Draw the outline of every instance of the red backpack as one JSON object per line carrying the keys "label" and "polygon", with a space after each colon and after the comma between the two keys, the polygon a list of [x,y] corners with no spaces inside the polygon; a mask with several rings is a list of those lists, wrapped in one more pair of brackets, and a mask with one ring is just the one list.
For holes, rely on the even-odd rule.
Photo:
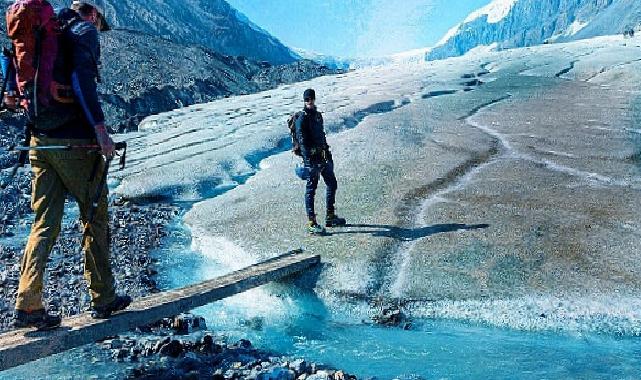
{"label": "red backpack", "polygon": [[14,50],[18,87],[20,94],[26,101],[25,105],[29,114],[37,119],[39,112],[39,107],[46,108],[51,104],[51,89],[53,78],[53,71],[58,49],[58,43],[59,25],[52,5],[47,0],[16,0],[8,9],[6,14],[7,28],[7,33],[13,44]]}

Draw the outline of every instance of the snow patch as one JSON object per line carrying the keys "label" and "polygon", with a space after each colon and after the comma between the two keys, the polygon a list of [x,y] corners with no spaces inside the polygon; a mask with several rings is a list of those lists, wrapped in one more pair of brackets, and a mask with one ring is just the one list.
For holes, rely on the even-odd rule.
{"label": "snow patch", "polygon": [[497,51],[498,51],[498,43],[496,42],[489,45],[480,45],[470,50],[466,53],[466,56],[470,56],[471,57],[477,55],[482,55]]}
{"label": "snow patch", "polygon": [[565,33],[566,36],[572,36],[576,34],[586,27],[588,24],[588,22],[584,22],[579,20],[575,20],[568,28]]}
{"label": "snow patch", "polygon": [[465,19],[464,23],[468,23],[480,18],[483,16],[487,16],[487,23],[494,24],[492,23],[497,23],[504,19],[509,13],[512,9],[515,4],[516,4],[517,0],[495,0],[486,6],[472,13]]}
{"label": "snow patch", "polygon": [[418,63],[426,61],[426,57],[432,49],[430,48],[421,48],[394,54],[390,57],[391,63]]}

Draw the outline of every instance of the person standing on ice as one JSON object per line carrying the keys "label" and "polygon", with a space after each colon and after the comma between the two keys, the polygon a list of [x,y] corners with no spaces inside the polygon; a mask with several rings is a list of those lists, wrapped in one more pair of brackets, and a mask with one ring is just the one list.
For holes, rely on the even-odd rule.
{"label": "person standing on ice", "polygon": [[305,205],[308,219],[307,229],[309,233],[315,235],[325,233],[325,229],[317,223],[315,211],[315,196],[320,176],[322,176],[327,187],[326,200],[326,215],[325,226],[329,228],[346,225],[346,220],[337,216],[335,208],[336,191],[338,186],[334,171],[334,165],[331,153],[327,144],[322,115],[315,106],[316,96],[314,89],[306,89],[303,94],[304,104],[304,109],[296,119],[295,126],[296,139],[300,145],[300,152],[308,175],[306,179]]}

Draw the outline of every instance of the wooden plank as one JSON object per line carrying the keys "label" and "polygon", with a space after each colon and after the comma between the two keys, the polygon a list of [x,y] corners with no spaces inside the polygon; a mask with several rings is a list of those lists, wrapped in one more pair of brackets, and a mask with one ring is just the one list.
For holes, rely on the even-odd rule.
{"label": "wooden plank", "polygon": [[159,293],[136,300],[132,304],[127,310],[113,315],[110,319],[102,320],[93,319],[88,313],[64,319],[61,328],[46,332],[40,332],[33,329],[22,329],[0,334],[0,371],[103,339],[159,320],[163,318],[173,316],[245,291],[289,276],[316,265],[320,263],[320,255],[303,254],[299,249],[218,278],[180,289]]}

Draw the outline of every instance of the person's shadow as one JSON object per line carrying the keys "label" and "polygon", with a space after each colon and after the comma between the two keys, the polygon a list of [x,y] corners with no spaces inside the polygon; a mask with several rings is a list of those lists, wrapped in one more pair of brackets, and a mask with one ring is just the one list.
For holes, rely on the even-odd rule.
{"label": "person's shadow", "polygon": [[396,226],[388,225],[360,224],[346,224],[344,228],[358,228],[358,230],[345,230],[332,232],[332,235],[347,234],[369,234],[374,237],[382,237],[391,238],[403,241],[411,241],[421,239],[430,236],[438,234],[460,231],[476,230],[489,228],[489,224],[475,224],[471,225],[465,224],[439,224],[416,228],[404,228]]}

